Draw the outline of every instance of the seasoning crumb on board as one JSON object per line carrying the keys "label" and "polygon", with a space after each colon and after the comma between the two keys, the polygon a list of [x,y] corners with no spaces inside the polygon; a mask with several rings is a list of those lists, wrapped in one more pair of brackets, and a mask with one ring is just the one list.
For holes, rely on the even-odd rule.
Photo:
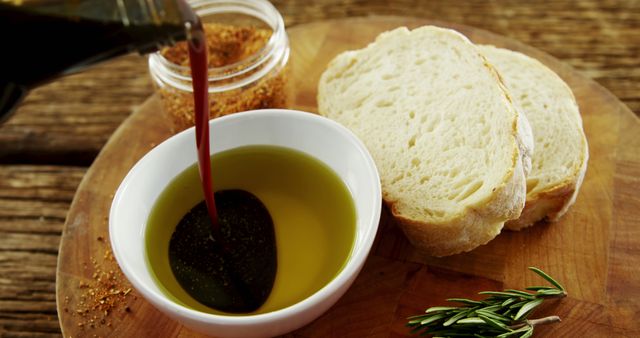
{"label": "seasoning crumb on board", "polygon": [[[247,26],[239,26],[205,23],[204,28],[206,35],[209,56],[208,61],[209,68],[237,65],[228,69],[224,69],[224,75],[237,74],[243,70],[247,72],[241,75],[234,75],[227,79],[214,81],[210,80],[210,86],[216,86],[227,85],[249,76],[261,70],[264,65],[249,69],[256,64],[244,65],[241,61],[258,54],[263,47],[267,44],[272,34],[272,30]],[[288,66],[283,68],[272,70],[264,76],[253,82],[238,88],[216,93],[210,93],[210,119],[232,113],[256,109],[273,108],[286,108],[289,103],[289,93],[290,89],[287,85],[287,78]],[[194,125],[193,93],[178,89],[164,83],[159,89],[164,108],[172,118],[174,131],[178,132]],[[188,66],[189,62],[187,43],[179,42],[175,46],[164,49],[160,52],[164,58],[175,65]],[[183,75],[190,75],[187,66]]]}
{"label": "seasoning crumb on board", "polygon": [[[132,310],[128,304],[130,300],[132,289],[123,274],[115,264],[115,260],[110,246],[106,243],[104,254],[99,261],[94,257],[90,257],[90,261],[93,272],[90,279],[79,281],[77,287],[80,292],[75,304],[71,305],[70,297],[65,295],[63,312],[69,313],[78,320],[77,327],[84,329],[91,329],[103,326],[111,327],[113,318],[112,314],[117,313],[124,315],[130,314]],[[105,244],[104,236],[97,236],[96,240],[101,243]],[[85,263],[83,265],[85,269],[90,266]],[[133,296],[133,300],[138,299]]]}

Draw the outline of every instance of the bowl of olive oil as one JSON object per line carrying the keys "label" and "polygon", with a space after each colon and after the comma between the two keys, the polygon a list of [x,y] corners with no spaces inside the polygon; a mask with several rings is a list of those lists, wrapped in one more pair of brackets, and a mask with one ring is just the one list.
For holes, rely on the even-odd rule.
{"label": "bowl of olive oil", "polygon": [[221,221],[228,215],[244,215],[259,212],[269,222],[262,228],[235,216],[217,231],[212,231],[201,186],[193,127],[172,137],[151,150],[128,173],[114,197],[109,220],[110,236],[114,254],[123,272],[138,292],[158,309],[192,329],[212,335],[233,337],[272,336],[286,333],[305,325],[322,314],[344,294],[363,266],[376,234],[380,215],[381,197],[379,177],[374,163],[364,145],[346,128],[328,119],[306,112],[274,109],[238,113],[210,121],[211,177]]}

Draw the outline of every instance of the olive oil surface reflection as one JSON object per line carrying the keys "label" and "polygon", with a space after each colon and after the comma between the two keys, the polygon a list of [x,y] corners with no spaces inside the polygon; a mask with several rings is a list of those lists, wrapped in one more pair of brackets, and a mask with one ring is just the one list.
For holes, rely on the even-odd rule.
{"label": "olive oil surface reflection", "polygon": [[[267,208],[273,220],[276,236],[277,258],[277,273],[272,291],[265,304],[252,314],[271,312],[294,304],[313,294],[327,284],[339,273],[351,252],[355,236],[356,217],[354,204],[348,189],[335,172],[317,159],[295,150],[272,146],[248,146],[225,151],[211,157],[214,190],[239,189],[248,191],[258,197]],[[180,220],[190,209],[203,200],[197,165],[193,165],[178,175],[160,195],[150,214],[145,233],[146,258],[159,287],[166,296],[178,303],[196,310],[212,313],[223,313],[199,303],[187,294],[178,283],[171,270],[168,252],[170,237]]]}

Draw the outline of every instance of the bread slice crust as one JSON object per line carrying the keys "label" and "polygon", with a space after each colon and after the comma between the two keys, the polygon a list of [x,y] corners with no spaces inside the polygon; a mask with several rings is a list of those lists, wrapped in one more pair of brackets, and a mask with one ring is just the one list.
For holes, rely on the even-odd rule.
{"label": "bread slice crust", "polygon": [[[501,74],[509,91],[514,95],[515,105],[531,120],[533,131],[536,136],[536,152],[533,157],[535,167],[528,180],[528,191],[525,207],[520,218],[507,222],[505,227],[510,230],[520,230],[532,225],[541,220],[556,221],[561,218],[575,201],[586,172],[588,160],[588,145],[582,126],[582,122],[577,103],[569,86],[555,73],[537,60],[520,53],[492,46],[479,46],[480,50]],[[575,151],[564,155],[572,164],[570,168],[560,167],[558,163],[550,163],[543,159],[550,154],[544,152],[554,152],[553,146],[564,146],[569,142]],[[563,137],[572,136],[567,140],[561,140],[557,135],[549,134],[548,123],[559,124],[571,129]],[[547,178],[552,175],[544,172],[564,169],[564,174],[552,179]],[[544,105],[533,105],[528,101],[533,94],[538,101],[544,101]],[[549,142],[558,143],[547,149],[543,144]],[[526,86],[522,86],[524,76],[532,80],[527,82]],[[548,122],[541,123],[541,116],[546,117]],[[538,183],[542,178],[545,182]],[[564,145],[557,145],[563,141]]]}
{"label": "bread slice crust", "polygon": [[504,184],[497,188],[495,193],[485,205],[479,206],[468,206],[463,211],[445,222],[440,223],[430,222],[408,218],[397,212],[394,207],[394,202],[383,198],[411,244],[423,252],[436,257],[446,256],[469,251],[487,243],[500,234],[506,219],[515,219],[519,217],[524,207],[526,186],[521,157],[519,155],[514,161],[515,167],[506,175]]}
{"label": "bread slice crust", "polygon": [[575,202],[586,173],[588,158],[588,151],[585,151],[583,165],[577,170],[577,175],[560,183],[553,187],[546,188],[545,190],[527,196],[524,208],[521,215],[518,219],[508,221],[504,227],[509,230],[518,231],[531,226],[541,221],[555,222],[565,215],[569,209]]}

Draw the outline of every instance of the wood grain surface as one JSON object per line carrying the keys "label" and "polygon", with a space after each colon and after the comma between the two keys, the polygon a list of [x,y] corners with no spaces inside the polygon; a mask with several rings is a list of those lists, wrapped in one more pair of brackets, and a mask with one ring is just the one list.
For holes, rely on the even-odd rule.
{"label": "wood grain surface", "polygon": [[[295,108],[316,111],[316,82],[329,61],[340,51],[366,46],[379,32],[403,25],[414,27],[429,23],[456,28],[477,43],[489,43],[524,52],[542,61],[556,71],[572,88],[580,106],[590,150],[589,168],[577,202],[562,220],[553,224],[542,224],[520,232],[505,232],[488,244],[469,253],[443,258],[428,257],[413,249],[385,210],[375,245],[362,273],[352,287],[338,303],[319,319],[288,335],[292,337],[407,336],[406,317],[420,313],[427,307],[444,304],[444,299],[454,296],[477,298],[477,292],[489,289],[518,288],[541,283],[535,275],[526,271],[528,266],[540,267],[562,282],[569,293],[569,298],[552,302],[538,312],[538,316],[557,314],[563,319],[562,323],[537,329],[538,336],[640,336],[640,324],[635,318],[640,309],[640,245],[637,190],[640,186],[640,157],[638,153],[640,120],[611,94],[599,85],[566,65],[543,53],[516,41],[470,27],[435,21],[397,17],[372,17],[327,21],[303,25],[290,29],[294,87],[296,91]],[[59,254],[57,289],[58,311],[64,333],[70,336],[199,336],[156,310],[134,291],[120,296],[121,291],[130,289],[111,257],[104,239],[108,237],[107,217],[113,195],[123,177],[138,159],[153,146],[170,136],[171,122],[163,115],[155,95],[121,125],[85,175],[77,191],[66,222]],[[106,308],[95,302],[105,298],[99,295],[114,289],[119,301]],[[117,280],[105,285],[100,279],[106,270]]]}
{"label": "wood grain surface", "polygon": [[[67,77],[33,91],[11,121],[0,126],[0,337],[51,337],[60,335],[54,300],[54,281],[57,247],[65,216],[75,190],[88,166],[120,123],[153,92],[146,68],[146,59],[136,55],[130,55],[98,66],[83,73]],[[284,17],[288,27],[323,19],[386,14],[410,16],[465,24],[489,30],[521,41],[547,52],[603,85],[636,113],[640,112],[640,1],[516,1],[432,1],[382,0],[360,1],[314,0],[283,0],[274,2]],[[623,161],[617,167],[616,180],[624,184],[635,185],[634,166]],[[636,247],[626,241],[638,235],[630,226],[628,232],[615,239],[628,247],[617,251],[616,257],[637,256]],[[626,210],[638,207],[630,202],[638,196],[632,192],[616,198],[615,209]],[[621,153],[612,148],[610,153]]]}
{"label": "wood grain surface", "polygon": [[[338,0],[280,0],[273,2],[283,15],[288,27],[323,19],[375,15],[398,15],[440,20],[472,26],[510,37],[547,52],[601,83],[636,113],[640,114],[640,11],[640,0],[617,1],[529,1],[511,0],[487,1],[483,0],[463,1],[377,0],[372,1]],[[132,55],[99,66],[86,72],[65,78],[33,91],[13,119],[0,127],[0,161],[15,163],[32,163],[89,165],[117,126],[152,93],[153,89],[147,71],[146,58]]]}

